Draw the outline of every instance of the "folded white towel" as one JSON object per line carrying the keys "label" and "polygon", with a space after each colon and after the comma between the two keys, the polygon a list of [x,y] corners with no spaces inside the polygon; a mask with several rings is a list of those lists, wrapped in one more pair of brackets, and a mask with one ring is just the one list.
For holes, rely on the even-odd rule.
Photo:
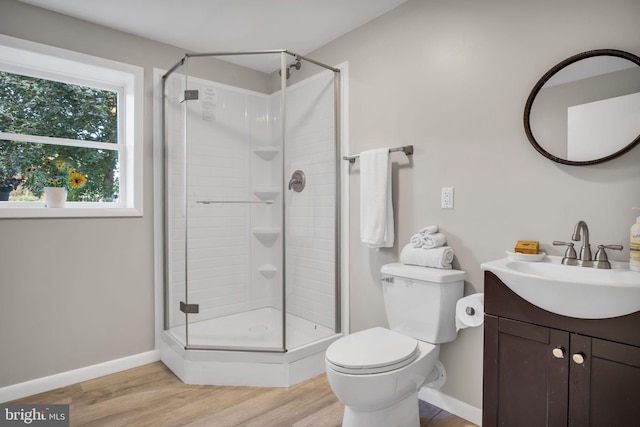
{"label": "folded white towel", "polygon": [[443,246],[446,244],[446,237],[441,233],[423,234],[419,233],[414,235],[410,238],[410,244],[415,248],[430,249]]}
{"label": "folded white towel", "polygon": [[388,148],[362,151],[360,155],[360,198],[361,220],[360,232],[362,242],[367,244],[370,248],[392,247],[394,242],[394,225],[391,186],[391,168],[389,152]]}
{"label": "folded white towel", "polygon": [[452,248],[447,246],[444,246],[432,249],[413,248],[411,244],[407,244],[401,252],[400,261],[405,264],[444,269],[451,269],[454,256],[454,252]]}
{"label": "folded white towel", "polygon": [[422,249],[430,249],[444,246],[446,243],[446,236],[441,233],[435,233],[431,234],[427,234],[423,235],[422,242],[423,240]]}
{"label": "folded white towel", "polygon": [[413,235],[410,239],[410,243],[413,247],[417,248],[421,248],[423,244],[423,237],[420,233]]}
{"label": "folded white towel", "polygon": [[423,228],[420,230],[419,230],[418,234],[423,234],[421,235],[428,234],[433,234],[438,232],[438,226],[434,225],[430,226],[428,226]]}

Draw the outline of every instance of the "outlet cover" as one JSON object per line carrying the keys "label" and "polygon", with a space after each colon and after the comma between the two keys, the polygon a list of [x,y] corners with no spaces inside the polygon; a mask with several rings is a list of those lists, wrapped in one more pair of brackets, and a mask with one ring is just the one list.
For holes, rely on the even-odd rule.
{"label": "outlet cover", "polygon": [[454,205],[454,188],[452,187],[443,187],[442,189],[441,200],[441,208],[444,209],[453,209]]}

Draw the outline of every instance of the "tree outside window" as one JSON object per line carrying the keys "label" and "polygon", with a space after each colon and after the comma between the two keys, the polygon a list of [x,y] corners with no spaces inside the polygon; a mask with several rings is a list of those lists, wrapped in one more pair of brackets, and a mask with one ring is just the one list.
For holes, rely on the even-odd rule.
{"label": "tree outside window", "polygon": [[69,193],[67,200],[85,202],[117,202],[119,195],[119,169],[120,163],[118,141],[118,92],[4,72],[0,72],[0,132],[5,133],[0,139],[0,198],[4,187],[11,188],[10,201],[21,201],[38,200],[39,196],[26,188],[24,184],[28,168],[40,165],[47,161],[60,160],[68,163],[87,177],[86,185]]}

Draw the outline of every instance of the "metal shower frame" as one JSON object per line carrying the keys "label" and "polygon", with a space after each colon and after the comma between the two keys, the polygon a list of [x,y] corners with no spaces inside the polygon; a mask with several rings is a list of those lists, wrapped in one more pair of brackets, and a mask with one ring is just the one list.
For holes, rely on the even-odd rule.
{"label": "metal shower frame", "polygon": [[[163,102],[163,149],[164,156],[163,167],[164,177],[163,186],[164,244],[164,330],[170,329],[169,308],[170,300],[168,267],[169,253],[168,243],[166,239],[168,235],[168,219],[166,214],[168,206],[168,159],[166,155],[168,140],[165,116],[167,109],[167,81],[169,76],[181,66],[186,65],[189,58],[272,54],[280,54],[280,76],[282,95],[282,100],[280,108],[282,120],[282,157],[285,158],[286,120],[286,83],[288,71],[285,54],[292,56],[297,60],[303,60],[331,71],[334,73],[335,170],[335,210],[334,214],[335,224],[335,320],[334,333],[342,333],[341,242],[341,125],[341,78],[340,69],[284,49],[270,50],[227,52],[195,53],[187,53],[172,67],[162,76]],[[286,343],[286,236],[285,218],[286,206],[284,196],[282,202],[282,295],[282,348],[223,347],[219,346],[190,346],[188,328],[189,324],[187,312],[185,326],[185,349],[204,350],[262,352],[284,353],[288,351]],[[185,268],[185,303],[188,304],[188,287],[187,268]],[[185,261],[187,257],[187,218],[185,205]],[[282,184],[286,179],[285,172],[283,167],[282,176]],[[186,174],[186,156],[185,152],[185,176]],[[187,183],[185,178],[185,195]]]}

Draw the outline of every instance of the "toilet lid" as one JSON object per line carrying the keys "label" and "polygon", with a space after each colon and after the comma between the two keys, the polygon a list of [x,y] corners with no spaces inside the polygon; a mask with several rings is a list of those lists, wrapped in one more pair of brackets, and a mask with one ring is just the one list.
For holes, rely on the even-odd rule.
{"label": "toilet lid", "polygon": [[336,371],[351,374],[369,374],[386,372],[404,367],[415,360],[419,354],[419,346],[417,340],[385,328],[377,327],[349,335],[338,340],[331,344],[326,352],[326,360],[329,366]]}

